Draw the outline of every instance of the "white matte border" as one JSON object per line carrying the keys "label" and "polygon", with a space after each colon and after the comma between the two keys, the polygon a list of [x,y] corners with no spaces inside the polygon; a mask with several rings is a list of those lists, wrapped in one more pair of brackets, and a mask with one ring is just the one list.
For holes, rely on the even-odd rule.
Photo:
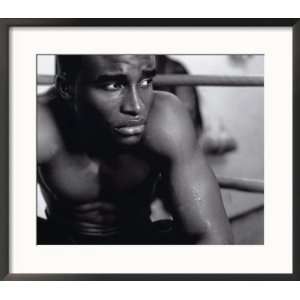
{"label": "white matte border", "polygon": [[[10,200],[11,215],[10,224],[11,257],[10,272],[15,273],[292,273],[292,32],[291,28],[82,28],[31,28],[11,28],[10,33],[10,166],[11,173]],[[265,54],[265,244],[258,246],[87,246],[36,246],[36,81],[36,54],[53,54],[56,53],[110,54],[114,53],[209,54],[256,53]]]}

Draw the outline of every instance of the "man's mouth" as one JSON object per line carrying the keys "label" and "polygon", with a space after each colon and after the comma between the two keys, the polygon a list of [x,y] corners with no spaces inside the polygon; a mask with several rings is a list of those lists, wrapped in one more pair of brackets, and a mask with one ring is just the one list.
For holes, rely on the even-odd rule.
{"label": "man's mouth", "polygon": [[145,129],[145,125],[143,124],[139,124],[141,125],[129,125],[118,127],[115,128],[115,131],[124,136],[140,135],[144,130]]}

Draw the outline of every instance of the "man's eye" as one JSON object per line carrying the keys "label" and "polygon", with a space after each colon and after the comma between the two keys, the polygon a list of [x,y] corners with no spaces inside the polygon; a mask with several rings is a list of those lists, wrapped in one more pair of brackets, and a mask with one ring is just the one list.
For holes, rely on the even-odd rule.
{"label": "man's eye", "polygon": [[152,82],[152,78],[149,78],[141,80],[139,84],[141,86],[139,87],[146,88],[148,87],[151,86]]}
{"label": "man's eye", "polygon": [[103,89],[107,91],[116,91],[121,89],[125,86],[123,84],[115,82],[110,82],[106,83],[102,83],[98,85]]}

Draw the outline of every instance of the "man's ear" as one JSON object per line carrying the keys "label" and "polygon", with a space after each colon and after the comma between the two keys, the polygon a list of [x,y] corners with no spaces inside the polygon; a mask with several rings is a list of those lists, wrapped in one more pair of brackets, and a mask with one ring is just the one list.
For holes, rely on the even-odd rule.
{"label": "man's ear", "polygon": [[73,85],[72,85],[70,80],[68,80],[65,74],[61,74],[56,76],[56,88],[61,98],[65,100],[69,100],[72,99],[73,95]]}

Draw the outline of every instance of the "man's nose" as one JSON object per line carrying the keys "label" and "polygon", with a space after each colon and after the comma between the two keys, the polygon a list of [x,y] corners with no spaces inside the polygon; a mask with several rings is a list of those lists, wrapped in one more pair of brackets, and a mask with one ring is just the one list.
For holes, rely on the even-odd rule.
{"label": "man's nose", "polygon": [[141,112],[142,108],[142,102],[138,94],[136,87],[131,87],[128,93],[123,100],[121,108],[122,112],[127,114],[135,116],[139,114]]}

